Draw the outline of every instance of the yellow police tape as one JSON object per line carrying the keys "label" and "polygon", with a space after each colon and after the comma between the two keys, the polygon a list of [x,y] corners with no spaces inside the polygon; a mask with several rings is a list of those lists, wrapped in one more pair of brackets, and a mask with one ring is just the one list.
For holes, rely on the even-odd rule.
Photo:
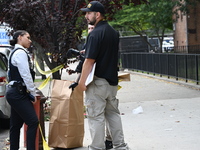
{"label": "yellow police tape", "polygon": [[[56,67],[51,70],[45,71],[41,70],[41,69],[38,64],[36,60],[36,64],[35,62],[36,66],[36,67],[39,72],[40,73],[44,75],[45,75],[56,72],[64,67],[64,65],[63,64]],[[52,75],[48,76],[48,78],[44,80],[40,86],[37,88],[40,90],[44,88],[50,80],[50,76]],[[118,89],[119,91],[122,87],[123,86],[118,85]],[[121,80],[118,81],[121,82]]]}
{"label": "yellow police tape", "polygon": [[39,129],[42,137],[43,149],[44,150],[50,150],[50,148],[44,138],[43,132],[42,131],[40,123],[39,125]]}
{"label": "yellow police tape", "polygon": [[42,82],[38,88],[40,90],[44,88],[50,80],[50,76]]}
{"label": "yellow police tape", "polygon": [[[119,91],[122,87],[123,86],[118,85],[118,89]],[[118,80],[118,82],[121,82],[123,80]]]}
{"label": "yellow police tape", "polygon": [[[39,72],[40,73],[44,75],[51,74],[55,72],[56,72],[64,67],[64,65],[63,64],[56,67],[51,70],[45,71],[41,70],[41,69],[38,64],[37,61],[35,63],[36,67]],[[50,76],[52,75],[49,75],[47,79],[46,78],[38,88],[40,90],[44,88],[50,80]]]}
{"label": "yellow police tape", "polygon": [[56,67],[51,70],[45,71],[41,70],[41,69],[38,64],[36,60],[36,64],[35,62],[37,70],[42,74],[45,75],[56,72],[64,67],[64,64],[60,65]]}
{"label": "yellow police tape", "polygon": [[118,85],[118,89],[119,91],[122,87],[123,86]]}

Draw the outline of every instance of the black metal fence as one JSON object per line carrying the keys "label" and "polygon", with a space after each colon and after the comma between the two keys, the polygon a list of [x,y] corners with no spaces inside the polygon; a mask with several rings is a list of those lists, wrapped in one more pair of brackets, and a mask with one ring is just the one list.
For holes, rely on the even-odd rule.
{"label": "black metal fence", "polygon": [[122,66],[125,70],[125,68],[134,70],[139,71],[143,71],[149,73],[164,75],[168,76],[169,77],[174,77],[177,79],[175,80],[181,79],[185,79],[186,83],[188,80],[195,81],[197,85],[198,83],[199,85],[200,73],[200,54],[190,54],[170,53],[146,53],[126,52],[121,52],[120,54]]}
{"label": "black metal fence", "polygon": [[174,48],[174,52],[177,53],[183,53],[196,54],[200,54],[200,45],[190,45],[188,46],[175,46]]}

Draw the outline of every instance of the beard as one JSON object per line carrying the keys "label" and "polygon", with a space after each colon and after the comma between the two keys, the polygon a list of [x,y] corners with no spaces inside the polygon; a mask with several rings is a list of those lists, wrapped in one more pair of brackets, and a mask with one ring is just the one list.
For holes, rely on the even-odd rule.
{"label": "beard", "polygon": [[87,24],[91,25],[95,25],[96,21],[91,21]]}
{"label": "beard", "polygon": [[93,20],[88,20],[88,24],[91,25],[95,25],[96,23],[96,18],[91,19]]}

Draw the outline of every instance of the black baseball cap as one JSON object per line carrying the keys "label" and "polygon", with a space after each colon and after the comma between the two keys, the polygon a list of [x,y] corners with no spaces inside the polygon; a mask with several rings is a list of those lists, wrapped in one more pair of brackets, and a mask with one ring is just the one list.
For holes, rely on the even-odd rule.
{"label": "black baseball cap", "polygon": [[93,1],[89,3],[86,8],[81,8],[81,11],[86,12],[99,12],[103,14],[105,14],[105,10],[104,7],[100,2],[96,1]]}

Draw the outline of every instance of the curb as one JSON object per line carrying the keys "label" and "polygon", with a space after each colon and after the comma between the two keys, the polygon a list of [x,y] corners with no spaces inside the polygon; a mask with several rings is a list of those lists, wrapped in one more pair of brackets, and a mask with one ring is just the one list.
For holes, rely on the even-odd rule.
{"label": "curb", "polygon": [[179,85],[187,87],[193,89],[200,91],[200,85],[194,84],[196,83],[191,83],[184,81],[173,79],[173,77],[169,78],[159,76],[155,76],[159,74],[153,75],[152,75],[144,73],[137,72],[133,71],[125,70],[123,72],[129,73],[132,74],[140,75],[155,79],[162,80],[168,82],[175,83]]}

